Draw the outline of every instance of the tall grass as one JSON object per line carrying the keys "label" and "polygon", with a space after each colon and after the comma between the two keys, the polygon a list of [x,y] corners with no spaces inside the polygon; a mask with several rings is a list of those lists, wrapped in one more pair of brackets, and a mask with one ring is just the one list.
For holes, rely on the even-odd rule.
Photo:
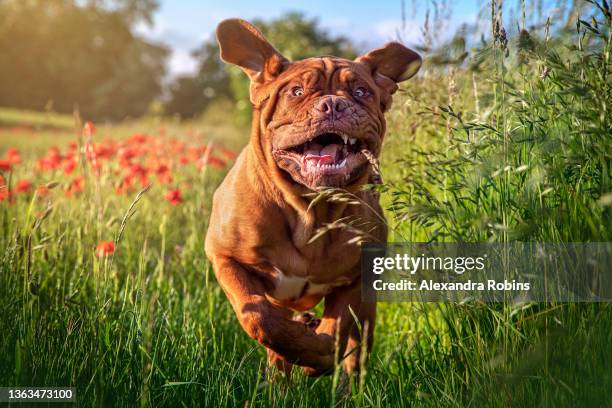
{"label": "tall grass", "polygon": [[[580,242],[610,241],[612,223],[610,181],[612,142],[612,125],[609,116],[611,98],[610,63],[610,11],[605,3],[587,8],[588,14],[577,21],[574,33],[559,30],[553,35],[548,21],[540,35],[522,28],[512,40],[502,27],[500,10],[491,3],[492,41],[476,50],[472,60],[461,69],[430,69],[426,78],[406,91],[407,99],[394,111],[389,140],[395,160],[382,160],[387,182],[381,189],[386,200],[396,241],[504,242],[509,241]],[[612,357],[608,347],[611,312],[607,304],[539,304],[501,305],[466,304],[423,306],[423,312],[444,322],[434,336],[454,368],[439,376],[438,392],[449,404],[486,403],[490,405],[544,405],[603,404],[611,375],[605,367]],[[440,83],[446,84],[447,93],[439,92]]]}
{"label": "tall grass", "polygon": [[[612,312],[607,304],[380,304],[375,345],[364,386],[344,393],[335,378],[308,379],[297,375],[286,381],[263,374],[266,359],[262,349],[245,336],[214,278],[202,248],[212,193],[224,174],[210,167],[203,173],[190,169],[176,176],[191,186],[183,204],[175,207],[163,201],[161,188],[155,185],[137,197],[112,195],[113,173],[104,173],[98,178],[88,171],[87,189],[79,199],[68,199],[59,191],[66,182],[58,172],[51,177],[35,175],[33,158],[24,157],[24,163],[3,178],[11,185],[24,176],[41,183],[60,182],[46,198],[19,194],[14,204],[0,202],[0,314],[0,385],[76,386],[80,406],[307,406],[604,406],[608,401],[611,376]],[[428,65],[421,76],[401,89],[390,116],[381,169],[385,184],[378,186],[391,230],[390,241],[610,241],[611,227],[610,155],[612,139],[610,119],[610,12],[604,4],[590,6],[572,33],[549,25],[539,31],[522,28],[515,36],[503,29],[496,3],[491,6],[491,39],[467,51],[468,59],[444,57],[457,63],[450,68]],[[117,249],[113,257],[96,257],[93,250],[100,239],[116,240]]]}

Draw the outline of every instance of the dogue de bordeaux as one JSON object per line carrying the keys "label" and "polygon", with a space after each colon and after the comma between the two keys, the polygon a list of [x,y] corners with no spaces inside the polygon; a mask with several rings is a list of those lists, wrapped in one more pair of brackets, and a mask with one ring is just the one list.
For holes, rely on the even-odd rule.
{"label": "dogue de bordeaux", "polygon": [[[370,349],[372,343],[376,309],[375,304],[361,301],[360,250],[350,229],[332,229],[311,243],[312,235],[322,226],[348,216],[361,218],[374,226],[369,233],[377,240],[385,242],[387,232],[377,195],[361,187],[372,181],[373,171],[368,156],[376,158],[380,153],[386,127],[384,113],[390,108],[392,95],[398,88],[397,83],[411,78],[421,67],[421,58],[417,53],[394,41],[354,60],[323,56],[291,62],[278,52],[252,24],[240,19],[228,19],[219,24],[216,32],[222,61],[239,66],[250,78],[250,96],[253,112],[251,139],[214,195],[213,206],[205,247],[216,276],[245,332],[267,348],[269,362],[288,373],[293,365],[302,366],[305,374],[313,376],[329,373],[338,355],[345,371],[351,373],[359,369],[362,338]],[[358,196],[363,206],[321,199],[311,204],[312,193],[323,187],[340,188]],[[307,312],[324,299],[324,315],[319,319]]]}

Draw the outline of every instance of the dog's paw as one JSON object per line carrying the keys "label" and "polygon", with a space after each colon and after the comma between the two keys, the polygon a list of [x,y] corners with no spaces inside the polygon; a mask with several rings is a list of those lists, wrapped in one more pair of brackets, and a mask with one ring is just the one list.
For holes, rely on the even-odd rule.
{"label": "dog's paw", "polygon": [[295,316],[293,320],[303,323],[307,327],[313,331],[316,331],[317,328],[321,322],[321,319],[318,318],[313,314],[309,312],[304,312]]}

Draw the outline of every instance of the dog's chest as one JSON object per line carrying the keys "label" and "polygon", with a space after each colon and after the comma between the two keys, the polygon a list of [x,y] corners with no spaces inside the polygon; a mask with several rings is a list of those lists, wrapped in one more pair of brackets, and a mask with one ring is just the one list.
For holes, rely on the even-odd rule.
{"label": "dog's chest", "polygon": [[270,294],[275,298],[281,300],[296,300],[309,295],[317,295],[324,296],[331,292],[334,288],[352,283],[359,276],[359,248],[348,248],[345,244],[340,247],[323,245],[320,250],[316,250],[316,244],[307,252],[289,251],[283,252],[284,256],[276,258],[276,262],[272,262],[272,282],[274,287]]}
{"label": "dog's chest", "polygon": [[274,282],[274,288],[271,295],[278,300],[297,300],[306,296],[313,295],[317,295],[324,296],[331,292],[335,287],[347,285],[351,282],[351,278],[344,276],[340,276],[328,282],[322,283],[318,283],[308,276],[302,276],[290,275],[275,267]]}

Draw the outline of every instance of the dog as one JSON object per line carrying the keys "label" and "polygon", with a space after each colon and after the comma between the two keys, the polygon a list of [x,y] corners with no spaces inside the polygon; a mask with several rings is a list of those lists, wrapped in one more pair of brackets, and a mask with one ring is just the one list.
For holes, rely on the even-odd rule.
{"label": "dog", "polygon": [[[290,62],[270,44],[256,27],[240,18],[221,21],[216,31],[222,61],[240,67],[250,79],[250,99],[253,111],[251,137],[214,195],[205,249],[217,279],[245,332],[267,349],[269,363],[289,374],[293,365],[301,366],[306,375],[315,376],[329,373],[338,358],[347,374],[359,371],[372,345],[377,305],[361,301],[360,248],[351,229],[332,229],[313,241],[313,235],[322,226],[347,217],[359,218],[372,224],[369,234],[377,241],[386,242],[387,231],[377,194],[361,187],[372,182],[374,175],[370,159],[379,157],[386,127],[384,114],[389,108],[398,83],[412,77],[421,67],[421,56],[395,41],[353,60],[324,56]],[[362,206],[331,200],[313,200],[312,193],[326,187],[339,188],[357,197]],[[324,311],[320,320],[307,312],[324,299]]]}

